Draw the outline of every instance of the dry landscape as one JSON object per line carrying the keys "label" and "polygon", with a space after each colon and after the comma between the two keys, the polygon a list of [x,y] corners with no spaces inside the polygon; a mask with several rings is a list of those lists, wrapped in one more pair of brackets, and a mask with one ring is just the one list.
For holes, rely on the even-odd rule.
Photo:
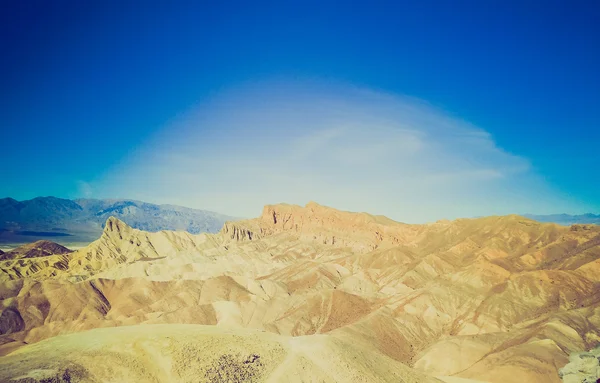
{"label": "dry landscape", "polygon": [[309,202],[305,207],[286,204],[266,206],[260,218],[226,223],[218,234],[195,234],[167,231],[152,233],[133,229],[114,217],[107,220],[102,236],[86,247],[72,252],[47,241],[0,254],[0,382],[439,382],[458,383],[561,382],[559,370],[569,362],[569,354],[594,349],[600,342],[600,225],[559,226],[512,215],[408,225],[381,216],[344,212]]}

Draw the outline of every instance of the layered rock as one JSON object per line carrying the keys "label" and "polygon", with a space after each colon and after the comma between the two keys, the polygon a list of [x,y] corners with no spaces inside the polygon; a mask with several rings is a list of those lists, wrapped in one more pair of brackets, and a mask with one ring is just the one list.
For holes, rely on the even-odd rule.
{"label": "layered rock", "polygon": [[295,235],[299,239],[321,243],[341,248],[347,247],[360,252],[368,252],[381,247],[386,248],[414,241],[423,229],[423,225],[408,225],[399,223],[382,216],[375,216],[365,213],[355,213],[345,212],[322,206],[314,202],[309,202],[305,207],[284,204],[264,206],[262,215],[257,219],[227,223],[221,233],[237,240],[250,240],[283,233]]}
{"label": "layered rock", "polygon": [[41,240],[18,247],[5,253],[0,251],[0,260],[7,260],[42,257],[52,255],[58,255],[71,253],[71,250],[59,244],[45,240]]}

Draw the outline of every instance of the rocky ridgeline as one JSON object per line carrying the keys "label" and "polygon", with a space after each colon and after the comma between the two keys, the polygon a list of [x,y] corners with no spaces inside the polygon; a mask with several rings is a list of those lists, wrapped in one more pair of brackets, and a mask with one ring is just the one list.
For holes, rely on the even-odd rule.
{"label": "rocky ridgeline", "polygon": [[574,353],[569,356],[569,363],[559,370],[559,375],[564,383],[600,383],[600,346],[588,352]]}
{"label": "rocky ridgeline", "polygon": [[265,206],[262,214],[259,218],[225,223],[221,233],[228,238],[238,241],[244,241],[255,240],[281,233],[287,233],[302,239],[336,247],[343,247],[352,248],[355,252],[364,253],[380,248],[392,247],[413,242],[425,229],[425,225],[409,225],[397,222],[382,216],[375,216],[365,213],[355,213],[342,211],[320,205],[314,202],[310,202],[305,206],[282,204]]}

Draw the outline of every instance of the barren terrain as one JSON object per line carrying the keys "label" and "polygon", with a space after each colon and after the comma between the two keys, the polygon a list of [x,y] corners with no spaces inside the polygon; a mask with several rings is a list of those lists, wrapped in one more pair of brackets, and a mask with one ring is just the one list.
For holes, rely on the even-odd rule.
{"label": "barren terrain", "polygon": [[202,381],[305,382],[561,382],[558,370],[566,364],[570,353],[593,349],[600,341],[600,227],[593,225],[562,226],[537,222],[520,216],[500,216],[410,225],[363,213],[349,213],[311,203],[304,207],[283,204],[266,206],[260,218],[226,223],[217,235],[166,231],[153,233],[135,230],[116,218],[108,218],[101,238],[84,248],[52,254],[38,251],[26,256],[1,254],[0,271],[0,382],[78,381],[87,382],[119,381],[194,382]]}

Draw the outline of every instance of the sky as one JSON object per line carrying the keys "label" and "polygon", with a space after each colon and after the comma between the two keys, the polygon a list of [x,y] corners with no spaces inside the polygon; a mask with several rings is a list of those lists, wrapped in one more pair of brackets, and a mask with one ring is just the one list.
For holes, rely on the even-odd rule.
{"label": "sky", "polygon": [[382,214],[403,222],[419,222],[494,214],[527,213],[600,213],[600,48],[600,3],[589,1],[506,1],[284,2],[96,1],[8,1],[0,14],[0,160],[0,195],[21,200],[43,195],[67,198],[127,198],[199,208],[242,217],[258,216],[264,204],[284,202],[302,204],[313,201],[341,209]]}

